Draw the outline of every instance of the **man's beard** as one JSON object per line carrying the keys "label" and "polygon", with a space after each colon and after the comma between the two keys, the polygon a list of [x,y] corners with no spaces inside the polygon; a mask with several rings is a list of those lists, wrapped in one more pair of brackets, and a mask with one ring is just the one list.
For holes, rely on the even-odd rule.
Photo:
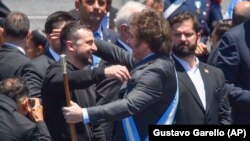
{"label": "man's beard", "polygon": [[80,61],[82,65],[86,66],[92,64],[92,58],[89,58],[84,55],[86,54],[76,54],[76,56],[79,61],[79,63]]}
{"label": "man's beard", "polygon": [[[190,56],[195,54],[196,44],[190,45],[186,45],[185,43],[181,43],[183,44],[175,45],[173,47],[172,52],[177,56],[183,58],[181,57],[185,57]],[[182,46],[187,46],[185,47],[180,47]]]}

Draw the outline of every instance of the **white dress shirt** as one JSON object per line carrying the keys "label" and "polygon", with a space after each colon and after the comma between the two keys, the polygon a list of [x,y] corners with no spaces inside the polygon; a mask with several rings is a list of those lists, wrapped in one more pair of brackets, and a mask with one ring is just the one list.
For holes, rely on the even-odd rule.
{"label": "white dress shirt", "polygon": [[182,59],[174,55],[174,56],[177,60],[184,68],[194,85],[198,94],[203,105],[204,109],[206,109],[206,97],[204,83],[202,78],[201,75],[199,68],[199,61],[197,57],[195,57],[195,62],[196,62],[194,66],[191,68],[189,64],[189,63]]}

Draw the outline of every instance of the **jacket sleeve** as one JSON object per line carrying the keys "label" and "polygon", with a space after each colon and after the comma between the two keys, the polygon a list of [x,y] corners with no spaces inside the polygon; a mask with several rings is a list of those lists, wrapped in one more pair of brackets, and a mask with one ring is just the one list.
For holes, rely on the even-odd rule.
{"label": "jacket sleeve", "polygon": [[44,121],[40,121],[36,123],[36,128],[35,126],[34,130],[31,130],[32,134],[31,132],[31,136],[29,140],[32,141],[52,141],[51,137],[47,128],[47,126],[46,126]]}

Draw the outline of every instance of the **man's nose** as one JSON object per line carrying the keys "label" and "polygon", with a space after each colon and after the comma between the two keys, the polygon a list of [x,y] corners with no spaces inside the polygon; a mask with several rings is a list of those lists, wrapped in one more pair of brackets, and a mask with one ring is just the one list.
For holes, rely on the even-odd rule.
{"label": "man's nose", "polygon": [[184,35],[186,34],[182,34],[180,39],[183,41],[186,41],[187,39],[188,38]]}

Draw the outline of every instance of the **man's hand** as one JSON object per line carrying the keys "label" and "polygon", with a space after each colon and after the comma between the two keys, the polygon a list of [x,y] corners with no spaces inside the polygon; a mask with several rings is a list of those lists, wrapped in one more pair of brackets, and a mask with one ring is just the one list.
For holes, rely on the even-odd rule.
{"label": "man's hand", "polygon": [[108,67],[104,69],[104,74],[105,72],[106,77],[111,78],[116,78],[120,80],[122,82],[129,80],[131,77],[129,73],[129,72],[125,66],[118,65],[115,65]]}
{"label": "man's hand", "polygon": [[199,56],[203,56],[208,54],[208,50],[207,46],[203,43],[202,42],[198,42],[195,52],[195,55],[199,57]]}
{"label": "man's hand", "polygon": [[27,112],[29,112],[29,116],[31,119],[31,120],[35,122],[42,121],[44,120],[43,115],[43,106],[42,106],[39,98],[29,98],[29,102],[30,110]]}
{"label": "man's hand", "polygon": [[77,123],[83,121],[83,115],[82,108],[80,107],[75,103],[71,101],[71,106],[67,107],[63,107],[62,110],[67,123]]}

